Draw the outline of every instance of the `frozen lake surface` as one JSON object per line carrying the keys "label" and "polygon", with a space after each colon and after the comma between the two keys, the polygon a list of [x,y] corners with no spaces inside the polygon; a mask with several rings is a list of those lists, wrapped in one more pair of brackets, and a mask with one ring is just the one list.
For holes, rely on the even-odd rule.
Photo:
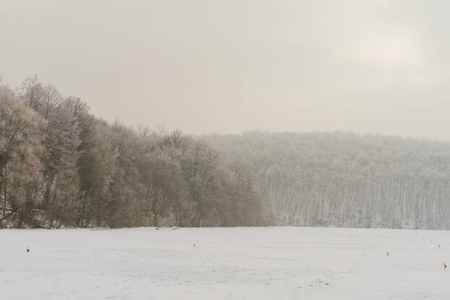
{"label": "frozen lake surface", "polygon": [[450,269],[444,271],[443,262],[450,262],[450,232],[442,231],[277,227],[262,228],[195,228],[165,229],[145,228],[106,230],[75,229],[71,230],[0,230],[0,289],[1,299],[255,299],[450,299]]}

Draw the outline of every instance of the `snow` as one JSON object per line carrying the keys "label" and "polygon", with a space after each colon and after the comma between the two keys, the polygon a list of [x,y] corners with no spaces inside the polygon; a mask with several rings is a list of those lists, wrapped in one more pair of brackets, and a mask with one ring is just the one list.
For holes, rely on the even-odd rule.
{"label": "snow", "polygon": [[443,270],[444,261],[450,263],[450,232],[441,231],[281,227],[260,228],[196,228],[164,229],[146,228],[107,230],[73,229],[47,230],[0,230],[0,293],[3,299],[253,299],[450,299],[450,270]]}

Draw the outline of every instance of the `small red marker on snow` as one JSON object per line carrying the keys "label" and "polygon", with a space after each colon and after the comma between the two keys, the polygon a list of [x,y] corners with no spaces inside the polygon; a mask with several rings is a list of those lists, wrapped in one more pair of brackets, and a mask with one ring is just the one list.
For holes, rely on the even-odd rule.
{"label": "small red marker on snow", "polygon": [[27,248],[27,253],[31,252],[30,251],[28,247]]}

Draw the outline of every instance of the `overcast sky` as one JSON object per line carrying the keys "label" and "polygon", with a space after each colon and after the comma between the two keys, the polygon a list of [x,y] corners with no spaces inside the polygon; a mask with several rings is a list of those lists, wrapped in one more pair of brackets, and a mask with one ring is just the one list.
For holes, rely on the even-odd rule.
{"label": "overcast sky", "polygon": [[0,73],[3,83],[16,87],[28,76],[36,74],[43,83],[52,83],[66,96],[77,96],[89,105],[92,113],[109,121],[117,118],[127,124],[163,125],[169,130],[179,128],[186,133],[238,133],[251,130],[306,132],[315,131],[353,131],[359,133],[375,133],[444,140],[450,140],[450,1],[285,1],[281,0],[161,1],[0,1]]}

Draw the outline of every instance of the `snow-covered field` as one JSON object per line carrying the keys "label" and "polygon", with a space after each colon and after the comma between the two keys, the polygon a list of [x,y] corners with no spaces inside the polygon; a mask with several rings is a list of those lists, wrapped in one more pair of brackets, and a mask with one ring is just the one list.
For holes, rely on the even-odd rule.
{"label": "snow-covered field", "polygon": [[275,227],[263,228],[217,228],[163,229],[147,228],[108,230],[0,230],[0,299],[255,299],[450,299],[450,268],[444,271],[443,262],[450,262],[450,232],[440,231]]}

